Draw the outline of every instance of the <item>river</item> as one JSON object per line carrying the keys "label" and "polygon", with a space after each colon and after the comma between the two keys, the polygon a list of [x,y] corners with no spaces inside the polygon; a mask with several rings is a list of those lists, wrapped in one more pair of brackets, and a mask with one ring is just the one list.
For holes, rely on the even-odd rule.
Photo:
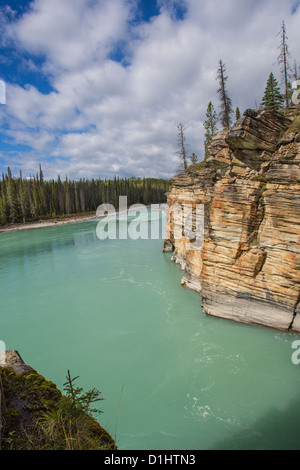
{"label": "river", "polygon": [[[93,220],[54,227],[0,234],[0,289],[1,293],[0,338],[8,349],[17,349],[25,361],[62,389],[67,371],[80,378],[75,382],[86,391],[94,387],[101,391],[104,399],[99,406],[103,412],[98,419],[116,440],[119,449],[131,450],[272,449],[300,449],[300,366],[292,362],[292,343],[300,337],[291,334],[208,317],[201,311],[201,296],[179,285],[182,273],[169,254],[162,253],[164,213],[151,211],[152,222],[145,219],[144,228],[149,226],[162,228],[160,237],[155,239],[99,239],[96,233],[97,221]],[[133,219],[120,221],[124,229]]]}

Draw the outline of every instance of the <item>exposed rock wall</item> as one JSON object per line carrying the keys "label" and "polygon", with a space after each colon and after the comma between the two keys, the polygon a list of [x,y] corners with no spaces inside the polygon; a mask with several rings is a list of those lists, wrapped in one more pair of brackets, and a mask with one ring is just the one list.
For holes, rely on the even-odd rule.
{"label": "exposed rock wall", "polygon": [[187,171],[174,177],[168,195],[168,207],[177,205],[183,209],[187,205],[204,205],[204,244],[195,243],[185,236],[175,238],[176,230],[182,230],[184,219],[171,212],[167,228],[168,237],[165,242],[164,251],[173,251],[173,259],[180,264],[183,271],[182,284],[201,293],[203,311],[209,315],[286,330],[300,331],[300,253],[300,128],[299,124],[300,110],[295,108],[286,115],[282,112],[247,110],[242,117],[228,133],[222,132],[214,136],[207,161],[189,167]]}

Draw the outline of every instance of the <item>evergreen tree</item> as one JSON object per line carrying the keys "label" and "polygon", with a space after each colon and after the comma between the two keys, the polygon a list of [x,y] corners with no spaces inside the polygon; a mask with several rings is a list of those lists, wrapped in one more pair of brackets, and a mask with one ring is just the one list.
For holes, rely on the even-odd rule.
{"label": "evergreen tree", "polygon": [[33,204],[34,208],[34,212],[37,216],[37,218],[41,215],[40,208],[38,191],[38,187],[36,178],[33,178],[33,180],[31,184],[31,191]]}
{"label": "evergreen tree", "polygon": [[19,193],[20,205],[22,220],[23,223],[25,223],[26,219],[26,205],[24,195],[23,181],[22,177],[22,173],[20,170],[19,187]]}
{"label": "evergreen tree", "polygon": [[207,111],[206,114],[206,120],[204,123],[204,127],[206,131],[205,134],[205,140],[204,144],[205,150],[205,160],[209,155],[208,147],[211,145],[212,137],[217,131],[217,125],[218,119],[217,114],[211,101],[210,101],[208,105]]}
{"label": "evergreen tree", "polygon": [[299,73],[300,68],[298,68],[296,60],[294,60],[294,64],[292,73],[292,77],[293,81],[297,81],[298,80],[300,76],[300,71]]}
{"label": "evergreen tree", "polygon": [[294,102],[293,98],[295,91],[296,88],[299,88],[297,84],[297,82],[299,79],[300,75],[299,70],[300,72],[300,68],[298,69],[297,63],[295,59],[293,66],[291,77],[291,82],[288,83],[288,98],[291,104],[291,105],[296,104],[298,100],[298,104],[299,102],[297,96],[296,98],[296,103]]}
{"label": "evergreen tree", "polygon": [[11,223],[15,223],[17,221],[18,215],[18,209],[19,203],[15,182],[13,178],[10,168],[9,166],[8,168],[8,174],[6,180],[6,198],[8,210],[9,220]]}
{"label": "evergreen tree", "polygon": [[232,103],[227,91],[226,87],[226,83],[228,79],[228,76],[226,76],[226,67],[220,59],[219,63],[219,67],[217,75],[217,79],[219,82],[219,88],[217,91],[220,96],[221,105],[220,106],[221,111],[220,112],[220,120],[224,128],[228,130],[230,129],[231,121],[232,107]]}
{"label": "evergreen tree", "polygon": [[41,185],[43,184],[44,180],[44,178],[42,168],[40,163],[39,165],[39,181]]}
{"label": "evergreen tree", "polygon": [[69,185],[67,177],[66,178],[66,179],[64,183],[63,183],[65,198],[65,214],[67,214],[67,215],[71,213],[70,208],[71,204],[70,191],[70,185]]}
{"label": "evergreen tree", "polygon": [[32,181],[30,181],[28,185],[28,199],[29,203],[30,213],[32,220],[35,220],[36,218],[36,214],[37,214],[35,205],[33,201],[32,190]]}
{"label": "evergreen tree", "polygon": [[240,119],[241,115],[239,108],[238,106],[236,109],[236,121]]}
{"label": "evergreen tree", "polygon": [[121,179],[116,177],[112,180],[90,180],[70,181],[67,177],[63,183],[59,176],[57,180],[45,181],[41,170],[33,177],[28,180],[24,180],[21,172],[18,178],[13,177],[9,167],[6,173],[0,181],[0,224],[27,222],[36,220],[45,217],[57,217],[89,211],[95,211],[99,205],[105,202],[113,204],[117,210],[120,195],[128,197],[128,206],[135,203],[148,204],[162,203],[166,202],[166,192],[170,184],[168,180],[148,178],[137,178]]}
{"label": "evergreen tree", "polygon": [[196,164],[198,161],[198,156],[194,153],[192,153],[192,155],[190,157],[191,164]]}
{"label": "evergreen tree", "polygon": [[185,137],[184,133],[185,131],[184,127],[182,123],[179,123],[177,127],[178,131],[177,136],[177,144],[179,149],[177,153],[179,155],[180,163],[180,170],[186,170],[188,166],[187,161],[187,157],[185,141]]}
{"label": "evergreen tree", "polygon": [[3,225],[7,224],[8,221],[7,216],[7,206],[5,194],[3,190],[2,190],[0,194],[0,224],[4,224]]}
{"label": "evergreen tree", "polygon": [[276,110],[282,108],[284,100],[282,95],[280,91],[280,88],[277,81],[272,72],[271,72],[268,79],[265,90],[264,96],[261,103],[261,106],[269,109]]}

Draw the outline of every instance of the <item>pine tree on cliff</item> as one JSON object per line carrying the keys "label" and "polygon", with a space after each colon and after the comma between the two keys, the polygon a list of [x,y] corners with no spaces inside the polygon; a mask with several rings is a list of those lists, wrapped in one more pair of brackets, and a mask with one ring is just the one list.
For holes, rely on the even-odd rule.
{"label": "pine tree on cliff", "polygon": [[290,57],[287,41],[288,38],[286,32],[285,22],[283,20],[282,24],[281,29],[277,36],[281,35],[281,39],[279,47],[280,53],[277,59],[277,62],[280,67],[281,76],[282,84],[284,84],[285,92],[285,97],[284,95],[286,107],[290,106],[289,105],[289,79],[288,74],[289,76],[290,67],[288,61],[289,55]]}
{"label": "pine tree on cliff", "polygon": [[193,152],[191,156],[190,157],[191,164],[195,164],[198,163],[198,156]]}
{"label": "pine tree on cliff", "polygon": [[294,62],[292,74],[292,79],[293,81],[297,81],[299,79],[300,75],[300,67],[298,68],[296,60],[294,60]]}
{"label": "pine tree on cliff", "polygon": [[269,109],[276,110],[282,108],[284,100],[282,95],[280,91],[280,88],[277,81],[272,72],[271,72],[268,79],[265,90],[264,96],[261,103],[261,106]]}
{"label": "pine tree on cliff", "polygon": [[219,63],[219,67],[217,75],[217,79],[219,82],[219,88],[217,91],[220,96],[221,105],[220,106],[221,111],[220,112],[220,120],[224,128],[228,130],[230,129],[231,121],[231,115],[233,111],[232,108],[232,102],[228,94],[226,87],[226,83],[228,79],[228,76],[226,76],[226,67],[220,59]]}
{"label": "pine tree on cliff", "polygon": [[180,163],[180,170],[186,170],[188,166],[188,162],[187,164],[188,159],[186,151],[185,139],[185,135],[184,134],[185,130],[183,124],[179,123],[177,127],[178,131],[177,136],[177,144],[179,149],[177,153],[179,155]]}
{"label": "pine tree on cliff", "polygon": [[204,123],[204,127],[206,131],[205,134],[205,140],[204,144],[205,152],[205,160],[209,155],[209,151],[208,149],[211,144],[212,138],[212,137],[217,131],[217,125],[218,119],[217,114],[211,101],[210,101],[207,108],[206,117],[207,118],[205,122]]}
{"label": "pine tree on cliff", "polygon": [[239,118],[240,120],[241,114],[238,106],[236,109],[236,122]]}

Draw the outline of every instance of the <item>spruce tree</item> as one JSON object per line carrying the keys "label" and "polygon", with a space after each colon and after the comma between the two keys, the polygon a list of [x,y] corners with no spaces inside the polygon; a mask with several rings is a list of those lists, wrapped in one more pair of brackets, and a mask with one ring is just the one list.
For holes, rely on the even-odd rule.
{"label": "spruce tree", "polygon": [[230,129],[231,122],[232,106],[232,102],[228,94],[226,87],[226,83],[228,79],[228,76],[226,76],[226,67],[220,59],[219,63],[219,67],[217,75],[217,79],[219,82],[219,88],[217,91],[220,96],[221,105],[220,106],[221,111],[220,112],[220,120],[224,128],[228,130]]}
{"label": "spruce tree", "polygon": [[300,67],[298,68],[296,60],[294,60],[294,62],[292,74],[292,79],[293,81],[297,81],[299,79],[300,73]]}
{"label": "spruce tree", "polygon": [[193,152],[191,156],[190,157],[191,164],[196,164],[198,161],[198,156]]}
{"label": "spruce tree", "polygon": [[26,204],[24,198],[24,193],[25,195],[23,184],[22,172],[20,170],[20,175],[18,187],[19,189],[19,195],[21,214],[22,218],[22,222],[25,223],[26,221]]}
{"label": "spruce tree", "polygon": [[206,114],[206,120],[204,123],[204,127],[206,131],[205,134],[205,140],[204,144],[205,150],[205,160],[209,155],[208,147],[211,145],[212,137],[217,131],[217,125],[218,119],[217,114],[211,101],[210,101],[208,105],[207,111]]}
{"label": "spruce tree", "polygon": [[37,216],[37,209],[34,204],[33,200],[32,191],[33,183],[30,179],[27,189],[28,189],[28,194],[29,210],[31,218],[31,219],[35,220]]}
{"label": "spruce tree", "polygon": [[280,91],[280,88],[277,81],[272,72],[271,72],[268,79],[265,90],[264,96],[261,103],[261,106],[266,108],[269,109],[276,110],[282,108],[284,100],[282,95]]}
{"label": "spruce tree", "polygon": [[[88,211],[95,211],[99,205],[105,202],[113,203],[117,209],[120,195],[128,195],[128,206],[137,203],[145,204],[166,202],[165,194],[169,186],[169,180],[146,178],[137,178],[121,179],[117,176],[112,180],[90,180],[70,181],[67,177],[63,183],[58,175],[58,180],[45,181],[40,167],[40,173],[33,177],[23,179],[22,171],[17,179],[13,175],[9,167],[6,175],[2,175],[0,182],[0,224],[28,222],[49,216],[55,217]],[[193,159],[198,158],[193,153]]]}
{"label": "spruce tree", "polygon": [[2,190],[2,192],[0,194],[0,224],[4,224],[3,225],[7,224],[8,220],[7,215],[7,207],[6,198],[4,192],[4,190]]}
{"label": "spruce tree", "polygon": [[240,120],[241,114],[238,106],[236,109],[236,122],[239,118]]}
{"label": "spruce tree", "polygon": [[6,198],[8,210],[9,220],[11,223],[15,223],[18,217],[19,202],[18,197],[17,191],[14,179],[13,179],[10,167],[8,167],[7,172],[8,174],[6,178]]}
{"label": "spruce tree", "polygon": [[180,170],[186,170],[188,166],[187,159],[188,159],[186,150],[185,137],[184,133],[185,131],[184,127],[182,123],[179,123],[177,127],[178,131],[177,136],[177,144],[179,149],[177,153],[179,155],[180,163]]}

